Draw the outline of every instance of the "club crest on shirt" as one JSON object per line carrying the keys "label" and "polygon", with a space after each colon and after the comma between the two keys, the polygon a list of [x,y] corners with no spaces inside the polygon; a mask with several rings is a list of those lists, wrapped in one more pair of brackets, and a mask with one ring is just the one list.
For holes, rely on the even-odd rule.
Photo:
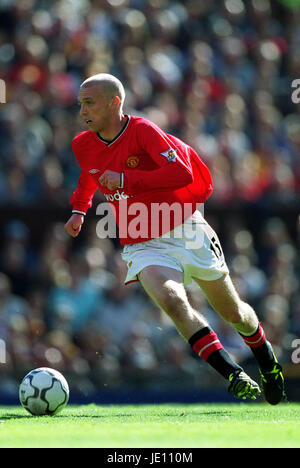
{"label": "club crest on shirt", "polygon": [[168,150],[161,153],[160,154],[165,157],[166,157],[169,162],[175,162],[177,158],[177,150],[175,149],[169,148]]}
{"label": "club crest on shirt", "polygon": [[126,161],[127,166],[131,168],[136,168],[139,164],[139,158],[136,156],[129,156]]}

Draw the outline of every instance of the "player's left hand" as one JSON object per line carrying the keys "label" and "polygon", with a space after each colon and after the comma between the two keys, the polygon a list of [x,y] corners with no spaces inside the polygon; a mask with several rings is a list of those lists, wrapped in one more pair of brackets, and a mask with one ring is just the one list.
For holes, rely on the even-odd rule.
{"label": "player's left hand", "polygon": [[115,189],[120,187],[121,183],[121,175],[120,173],[109,170],[105,170],[105,172],[99,177],[99,181],[101,185],[105,186],[110,190],[115,190]]}

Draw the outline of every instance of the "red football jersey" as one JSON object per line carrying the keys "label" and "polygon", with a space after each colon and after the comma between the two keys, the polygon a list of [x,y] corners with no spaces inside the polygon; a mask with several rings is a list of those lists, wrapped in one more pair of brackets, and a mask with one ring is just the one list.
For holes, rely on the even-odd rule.
{"label": "red football jersey", "polygon": [[[184,222],[197,208],[197,204],[203,203],[212,192],[212,180],[209,170],[195,151],[188,145],[179,139],[166,133],[155,124],[144,118],[133,116],[128,116],[127,121],[121,132],[110,142],[103,140],[99,134],[89,131],[82,132],[74,138],[72,145],[73,151],[81,167],[81,172],[77,188],[73,194],[70,202],[73,207],[73,211],[84,213],[92,206],[92,200],[96,190],[100,189],[106,199],[112,206],[119,229],[120,244],[126,244],[140,242],[163,235]],[[123,187],[111,191],[99,183],[99,178],[106,169],[124,174]]]}

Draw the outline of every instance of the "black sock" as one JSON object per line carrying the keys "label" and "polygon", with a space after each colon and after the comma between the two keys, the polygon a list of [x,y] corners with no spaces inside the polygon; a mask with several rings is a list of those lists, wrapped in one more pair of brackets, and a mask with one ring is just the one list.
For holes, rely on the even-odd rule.
{"label": "black sock", "polygon": [[244,341],[250,348],[253,354],[256,359],[259,366],[263,371],[271,371],[273,368],[275,363],[275,359],[272,347],[270,343],[266,340],[265,333],[263,329],[259,323],[257,330],[250,336],[247,336],[240,334]]}
{"label": "black sock", "polygon": [[229,379],[229,376],[234,372],[238,370],[243,370],[240,366],[232,360],[228,353],[223,347],[218,338],[217,334],[209,327],[204,327],[204,328],[195,333],[189,340],[189,343],[194,351],[203,359],[207,362],[218,372],[226,379]]}

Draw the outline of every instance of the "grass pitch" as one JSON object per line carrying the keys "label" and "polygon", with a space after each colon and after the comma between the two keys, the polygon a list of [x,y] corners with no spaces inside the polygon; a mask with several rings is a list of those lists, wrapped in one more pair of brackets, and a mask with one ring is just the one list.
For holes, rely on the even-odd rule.
{"label": "grass pitch", "polygon": [[181,404],[105,406],[94,405],[74,406],[70,405],[56,416],[33,417],[21,407],[0,407],[0,448],[44,448],[48,447],[77,448],[103,447],[108,448],[165,448],[240,447],[300,447],[300,404],[284,404],[273,407],[265,404],[239,404],[195,404],[187,405]]}

